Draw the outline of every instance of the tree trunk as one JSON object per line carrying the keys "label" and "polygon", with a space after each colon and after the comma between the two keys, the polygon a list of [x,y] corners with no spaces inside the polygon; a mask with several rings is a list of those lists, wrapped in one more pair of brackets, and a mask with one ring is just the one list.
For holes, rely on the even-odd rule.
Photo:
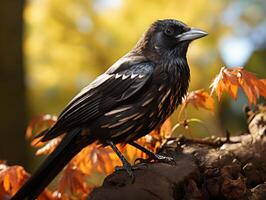
{"label": "tree trunk", "polygon": [[9,164],[18,163],[23,165],[27,164],[27,159],[26,152],[19,149],[26,149],[26,145],[24,136],[25,130],[25,122],[26,118],[25,109],[25,91],[22,55],[22,37],[23,15],[23,0],[14,1],[12,0],[2,0],[0,8],[0,93],[0,132],[1,136],[0,145],[0,159],[8,160]]}

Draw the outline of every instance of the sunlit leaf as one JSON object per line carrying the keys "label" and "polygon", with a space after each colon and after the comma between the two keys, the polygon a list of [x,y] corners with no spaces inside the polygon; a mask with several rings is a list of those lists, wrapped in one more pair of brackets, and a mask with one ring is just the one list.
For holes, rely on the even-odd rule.
{"label": "sunlit leaf", "polygon": [[207,92],[202,89],[194,91],[188,93],[184,99],[183,103],[186,107],[189,104],[191,104],[197,108],[203,108],[212,111],[214,111],[214,101],[212,97],[210,96],[208,92]]}
{"label": "sunlit leaf", "polygon": [[255,104],[257,103],[257,99],[261,96],[266,97],[266,83],[265,79],[259,79],[253,74],[247,71],[240,67],[234,68],[228,68],[225,67],[221,68],[220,72],[213,81],[211,85],[210,84],[211,90],[211,95],[214,91],[217,95],[219,101],[223,92],[227,92],[234,99],[238,98],[237,97],[238,88],[242,88],[242,89],[246,95],[250,104]]}
{"label": "sunlit leaf", "polygon": [[37,133],[38,133],[46,128],[48,128],[54,124],[56,122],[57,118],[56,116],[48,114],[44,114],[46,115],[40,115],[33,118],[32,119],[28,125],[27,127],[26,134],[26,138],[30,139],[31,138]]}
{"label": "sunlit leaf", "polygon": [[37,150],[35,154],[37,155],[50,154],[57,146],[61,141],[62,139],[62,137],[59,137],[55,138],[49,141],[42,147]]}
{"label": "sunlit leaf", "polygon": [[83,149],[71,162],[76,166],[85,174],[89,175],[91,174],[93,170],[97,170],[98,172],[108,174],[112,172],[117,163],[116,161],[117,157],[111,149],[107,147],[106,148],[100,147],[95,143],[94,143]]}
{"label": "sunlit leaf", "polygon": [[45,189],[39,196],[37,199],[38,200],[57,200],[53,195],[51,191],[47,189]]}
{"label": "sunlit leaf", "polygon": [[[44,114],[46,115],[42,115],[34,117],[30,122],[27,128],[26,133],[26,137],[29,139],[33,137],[34,137],[35,134],[40,132],[45,129],[50,127],[56,122],[57,118],[56,116],[48,114]],[[62,138],[63,137],[58,137],[46,142],[42,142],[41,143],[40,138],[33,139],[31,142],[31,146],[37,147],[41,147],[36,151],[36,155],[40,155],[47,154],[51,153],[60,142],[61,142]]]}
{"label": "sunlit leaf", "polygon": [[[26,181],[29,177],[29,175],[24,169],[22,166],[14,165],[16,166],[7,166],[7,165],[3,163],[1,164],[0,165],[0,199],[8,199],[15,194],[18,190]],[[46,189],[39,195],[38,200],[54,200],[54,197],[53,197],[51,192],[47,189]]]}
{"label": "sunlit leaf", "polygon": [[[69,194],[66,196],[74,196],[79,199],[85,194],[88,194],[92,187],[89,186],[86,181],[86,174],[85,174],[78,168],[71,163],[64,169],[64,170],[60,179],[57,185],[57,196],[61,195],[59,194],[65,194],[63,195]],[[59,198],[62,199],[62,197]]]}
{"label": "sunlit leaf", "polygon": [[25,171],[23,167],[15,165],[16,166],[8,166],[4,164],[0,164],[0,186],[4,189],[2,190],[8,194],[13,195],[23,184],[27,179],[29,176],[29,174]]}

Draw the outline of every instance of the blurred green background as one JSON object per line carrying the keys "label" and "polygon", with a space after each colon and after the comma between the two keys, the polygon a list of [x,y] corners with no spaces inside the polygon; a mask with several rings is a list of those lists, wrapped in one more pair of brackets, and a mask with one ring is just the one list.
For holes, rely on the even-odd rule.
{"label": "blurred green background", "polygon": [[[191,26],[200,28],[208,32],[209,36],[193,43],[190,47],[188,54],[188,59],[191,69],[191,79],[190,90],[204,88],[208,89],[211,81],[223,66],[233,67],[242,66],[246,69],[257,74],[261,78],[266,78],[266,0],[260,0],[152,0],[38,0],[18,1],[2,0],[0,8],[0,104],[1,108],[0,125],[0,159],[7,160],[11,164],[17,163],[28,167],[33,153],[24,137],[26,124],[33,116],[43,113],[48,113],[58,115],[67,103],[78,91],[106,69],[120,57],[130,50],[147,27],[156,19],[172,18],[180,20]],[[216,114],[203,110],[199,110],[189,107],[187,116],[203,120],[209,131],[199,124],[192,124],[191,129],[193,136],[223,135],[226,129],[235,135],[246,131],[245,119],[241,108],[248,104],[244,95],[240,92],[238,101],[234,102],[225,95],[221,104],[216,104]],[[176,131],[176,134],[187,134],[185,130],[181,128]],[[172,123],[176,123],[177,112],[172,117]]]}

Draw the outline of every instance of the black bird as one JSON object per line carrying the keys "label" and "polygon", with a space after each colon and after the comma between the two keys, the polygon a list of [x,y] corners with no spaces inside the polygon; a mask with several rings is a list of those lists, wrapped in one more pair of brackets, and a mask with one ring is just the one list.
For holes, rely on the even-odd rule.
{"label": "black bird", "polygon": [[190,77],[190,72],[186,57],[187,51],[190,41],[206,36],[208,34],[201,30],[189,27],[185,24],[179,21],[171,19],[155,21],[141,38],[133,49],[114,64],[104,73],[83,89],[73,98],[60,115],[56,123],[50,128],[40,133],[41,141],[45,142],[61,135],[65,134],[63,140],[15,195],[11,200],[20,200],[25,199],[34,200],[72,158],[86,146],[96,141],[105,146],[109,145],[117,154],[121,160],[125,169],[132,175],[132,167],[114,145],[118,143],[128,143],[142,150],[154,159],[164,159],[164,157],[150,152],[133,141],[147,134],[154,129],[158,127],[169,117],[180,103],[188,88]]}

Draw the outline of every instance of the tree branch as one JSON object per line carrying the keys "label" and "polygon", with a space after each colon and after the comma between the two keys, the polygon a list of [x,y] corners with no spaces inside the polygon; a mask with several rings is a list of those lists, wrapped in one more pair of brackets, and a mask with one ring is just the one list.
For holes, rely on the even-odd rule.
{"label": "tree branch", "polygon": [[[94,200],[128,200],[145,199],[154,200],[161,199],[165,200],[182,199],[197,200],[204,199],[221,199],[262,200],[266,199],[266,148],[265,125],[266,113],[265,104],[259,108],[260,112],[254,113],[247,113],[250,130],[251,134],[231,137],[228,133],[226,138],[214,138],[194,139],[182,137],[169,139],[161,149],[161,153],[174,158],[175,163],[141,163],[134,166],[137,168],[134,172],[135,180],[133,183],[127,173],[123,171],[116,172],[106,177],[101,187],[94,189],[87,199]],[[262,121],[265,123],[257,123]]]}

